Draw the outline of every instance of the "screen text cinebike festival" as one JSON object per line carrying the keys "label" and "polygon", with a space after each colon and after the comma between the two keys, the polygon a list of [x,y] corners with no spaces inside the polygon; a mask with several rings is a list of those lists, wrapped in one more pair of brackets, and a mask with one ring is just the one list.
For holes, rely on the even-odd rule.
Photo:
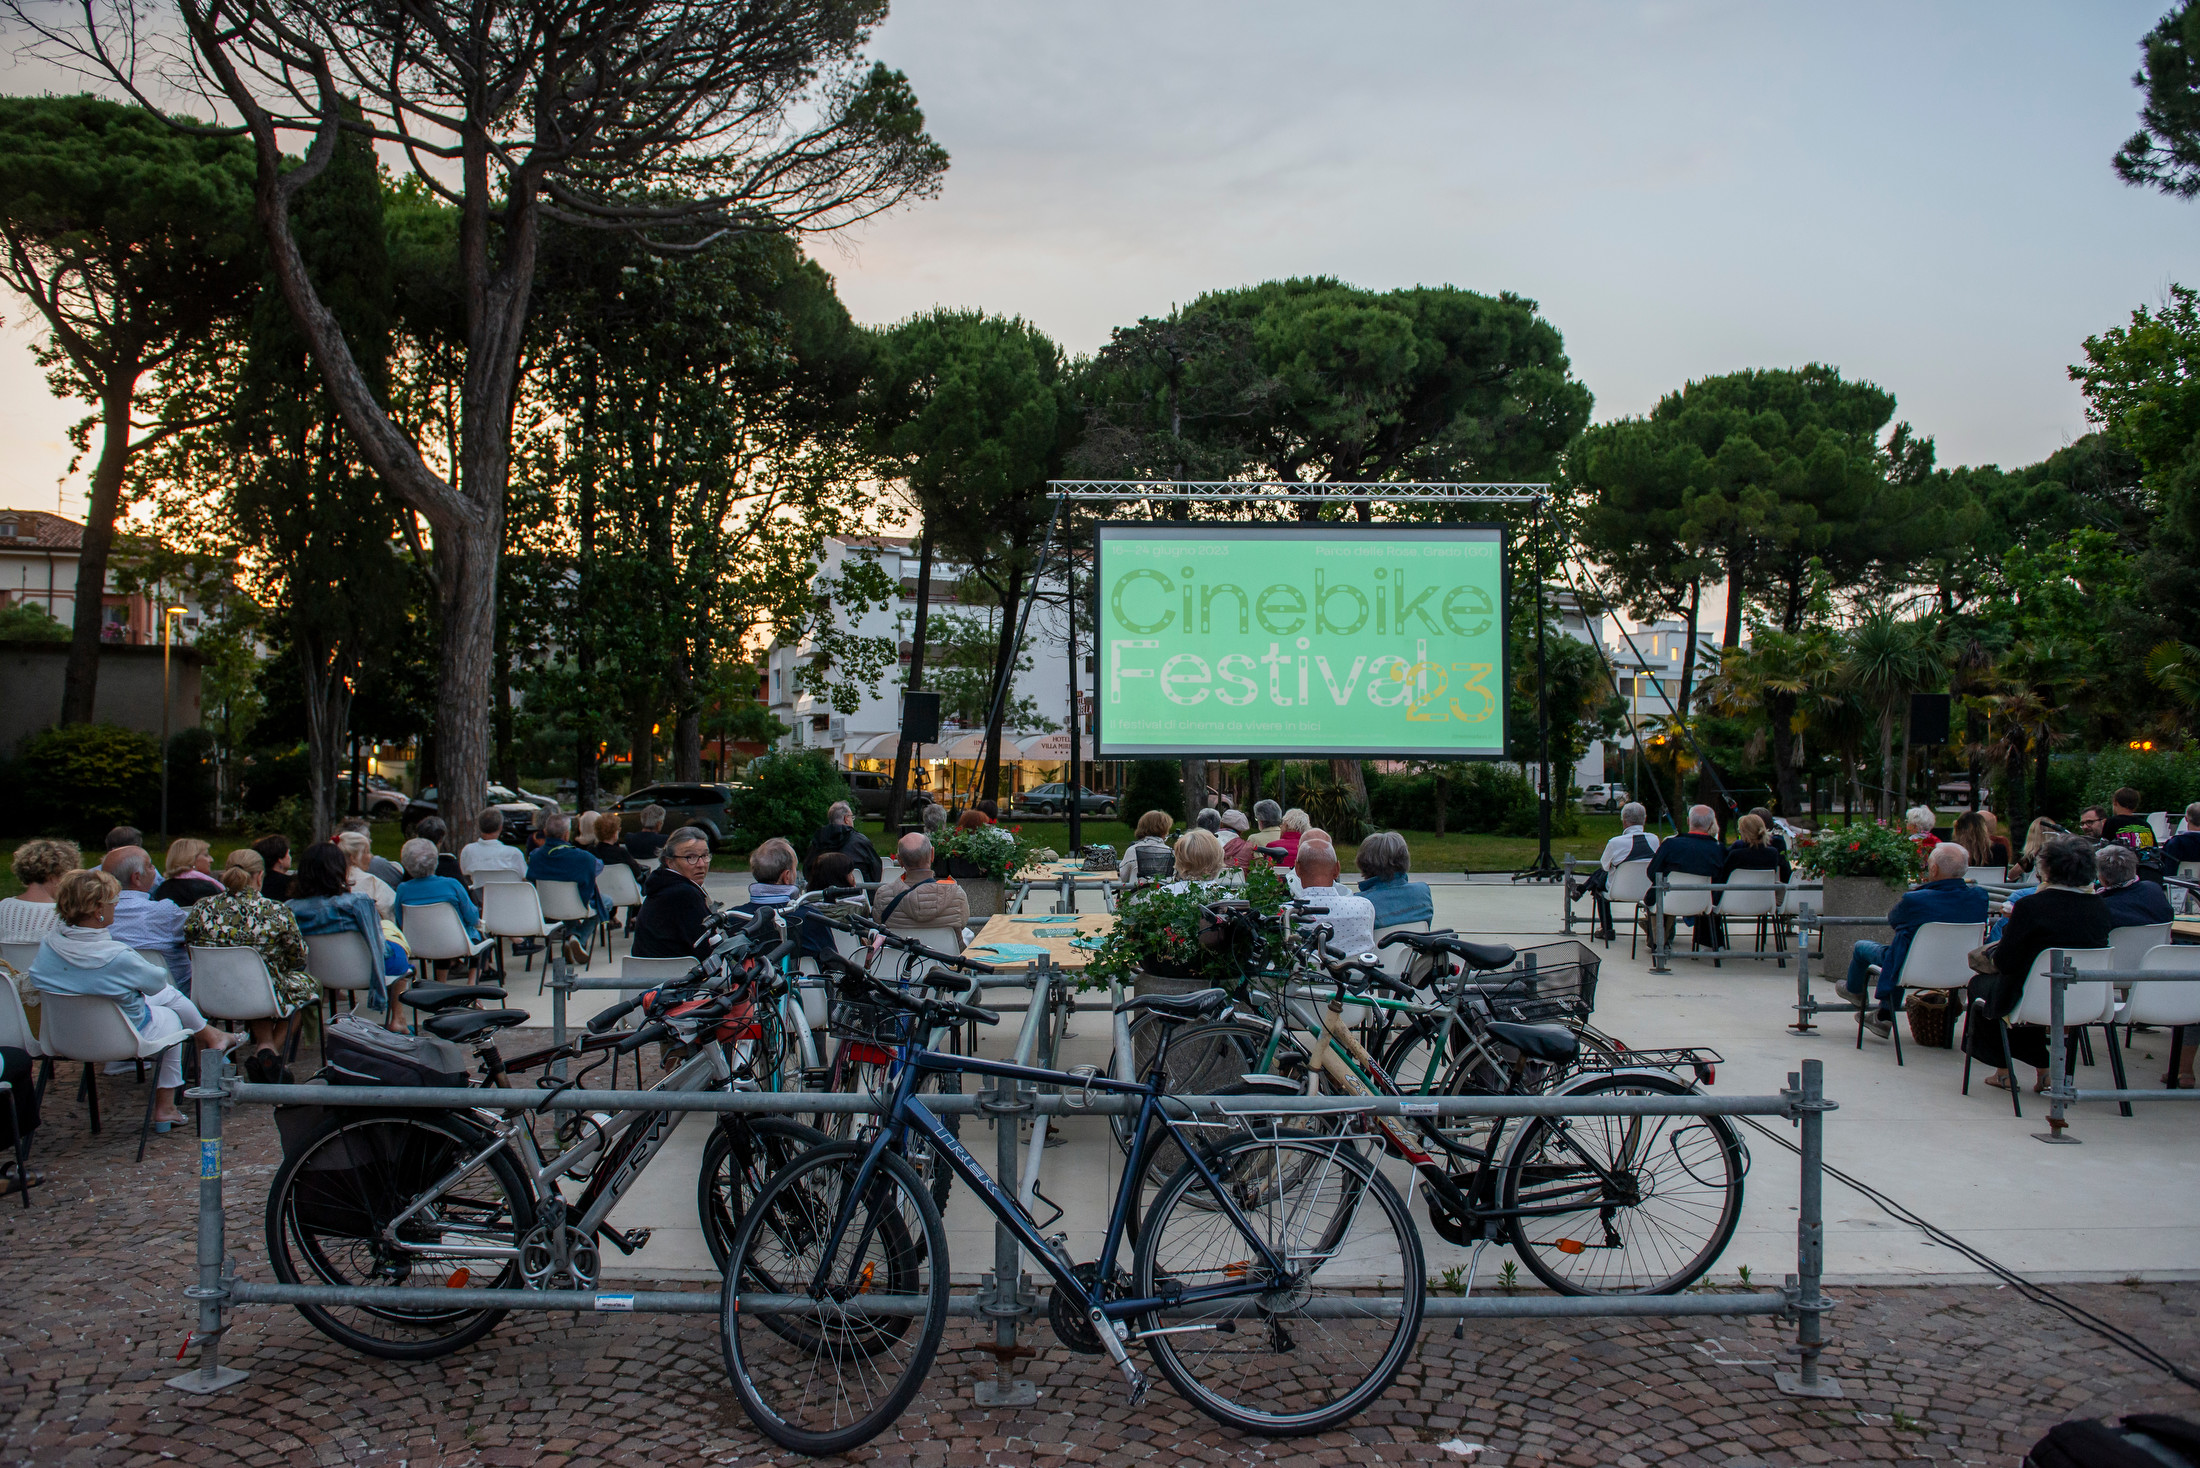
{"label": "screen text cinebike festival", "polygon": [[1504,542],[1501,526],[1171,525],[1140,523],[1098,527],[1097,633],[1098,758],[1199,754],[1502,758],[1505,738]]}

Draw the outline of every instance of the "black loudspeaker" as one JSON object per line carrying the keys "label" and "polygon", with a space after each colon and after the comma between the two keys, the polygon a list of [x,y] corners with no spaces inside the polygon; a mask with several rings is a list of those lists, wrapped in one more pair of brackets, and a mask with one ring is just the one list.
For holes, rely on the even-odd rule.
{"label": "black loudspeaker", "polygon": [[939,739],[941,694],[930,691],[909,691],[904,694],[901,735],[914,743],[933,743]]}
{"label": "black loudspeaker", "polygon": [[1932,746],[1949,743],[1951,730],[1951,695],[1944,693],[1911,694],[1909,714],[1910,742],[1914,745]]}

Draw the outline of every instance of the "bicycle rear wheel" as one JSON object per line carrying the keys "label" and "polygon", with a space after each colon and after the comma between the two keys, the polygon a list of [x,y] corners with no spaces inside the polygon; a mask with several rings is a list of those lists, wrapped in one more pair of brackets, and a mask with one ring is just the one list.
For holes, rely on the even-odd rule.
{"label": "bicycle rear wheel", "polygon": [[[1678,1293],[1707,1273],[1732,1238],[1742,1208],[1744,1163],[1740,1141],[1725,1117],[1663,1116],[1538,1117],[1527,1124],[1513,1149],[1501,1186],[1502,1208],[1536,1213],[1512,1218],[1513,1248],[1533,1274],[1554,1290],[1572,1295]],[[1653,1096],[1690,1094],[1692,1088],[1672,1077],[1638,1072],[1599,1078],[1568,1090],[1567,1095]]]}
{"label": "bicycle rear wheel", "polygon": [[[517,1253],[534,1220],[531,1197],[515,1164],[501,1149],[400,1224],[395,1220],[489,1142],[486,1133],[455,1117],[431,1114],[369,1115],[339,1111],[283,1164],[272,1184],[265,1215],[266,1241],[274,1276],[281,1283],[371,1287],[515,1287],[519,1282]],[[478,1340],[501,1320],[504,1310],[395,1308],[376,1305],[298,1305],[301,1314],[330,1338],[365,1354],[393,1360],[432,1360]],[[508,1251],[500,1264],[495,1258],[436,1257],[422,1250]]]}
{"label": "bicycle rear wheel", "polygon": [[800,1155],[831,1140],[824,1131],[781,1117],[744,1117],[716,1127],[705,1149],[698,1175],[698,1212],[705,1238],[716,1266],[723,1271],[742,1218],[769,1179]]}
{"label": "bicycle rear wheel", "polygon": [[[810,1151],[769,1182],[741,1223],[726,1266],[720,1312],[722,1350],[731,1383],[751,1421],[781,1446],[813,1456],[846,1452],[890,1426],[922,1385],[945,1327],[949,1280],[945,1229],[927,1188],[903,1157],[887,1152],[861,1198],[851,1195],[867,1146],[840,1142]],[[825,1289],[810,1291],[842,1210],[849,1215],[825,1270]],[[761,1294],[800,1297],[792,1307],[764,1309],[752,1302]]]}
{"label": "bicycle rear wheel", "polygon": [[[1221,1193],[1189,1162],[1163,1187],[1141,1232],[1133,1282],[1136,1294],[1167,1296],[1203,1286],[1253,1280],[1268,1286],[1257,1294],[1176,1307],[1141,1319],[1138,1329],[1161,1370],[1189,1401],[1220,1422],[1269,1437],[1314,1434],[1355,1416],[1391,1386],[1415,1343],[1423,1309],[1424,1261],[1417,1231],[1397,1190],[1349,1143],[1277,1128],[1203,1153],[1223,1187]],[[1285,1273],[1266,1278],[1253,1235],[1285,1262]],[[1225,1194],[1250,1224],[1250,1234],[1223,1205]]]}

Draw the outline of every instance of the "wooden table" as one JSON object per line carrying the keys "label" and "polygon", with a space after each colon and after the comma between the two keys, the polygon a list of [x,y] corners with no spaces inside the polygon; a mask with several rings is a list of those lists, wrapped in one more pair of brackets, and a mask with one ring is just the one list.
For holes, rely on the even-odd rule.
{"label": "wooden table", "polygon": [[2173,941],[2181,941],[2187,943],[2200,944],[2200,920],[2189,919],[2172,922]]}
{"label": "wooden table", "polygon": [[1106,914],[1078,914],[1073,919],[1001,914],[989,918],[965,951],[972,960],[1018,970],[1033,959],[1029,957],[1012,957],[981,951],[987,944],[1014,944],[1046,949],[1055,967],[1080,971],[1090,962],[1091,950],[1073,947],[1070,940],[1073,936],[1098,937],[1112,931],[1116,919]]}

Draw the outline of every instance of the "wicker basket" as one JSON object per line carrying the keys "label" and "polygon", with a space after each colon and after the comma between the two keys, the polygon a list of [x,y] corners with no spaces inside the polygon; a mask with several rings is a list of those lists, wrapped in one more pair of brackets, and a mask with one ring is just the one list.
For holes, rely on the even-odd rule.
{"label": "wicker basket", "polygon": [[1957,1008],[1948,990],[1917,990],[1906,995],[1905,1008],[1913,1043],[1922,1047],[1952,1049]]}

